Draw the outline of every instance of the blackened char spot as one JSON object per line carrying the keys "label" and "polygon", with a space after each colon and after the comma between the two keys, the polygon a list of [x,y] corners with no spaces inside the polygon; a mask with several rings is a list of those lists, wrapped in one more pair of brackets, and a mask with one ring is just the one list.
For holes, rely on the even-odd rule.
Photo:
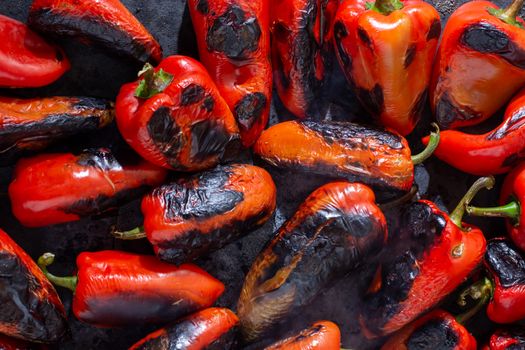
{"label": "blackened char spot", "polygon": [[439,38],[441,31],[441,23],[439,19],[435,19],[432,23],[428,32],[427,37],[427,41],[431,41],[430,40]]}
{"label": "blackened char spot", "polygon": [[501,284],[505,289],[513,286],[525,284],[525,261],[519,252],[519,250],[509,241],[502,239],[496,239],[490,241],[487,245],[487,249],[485,255],[485,260],[494,275],[498,277]]}
{"label": "blackened char spot", "polygon": [[208,0],[198,0],[197,3],[196,7],[199,12],[205,15],[208,14],[209,10],[209,5]]}
{"label": "blackened char spot", "polygon": [[61,50],[56,50],[56,58],[59,62],[63,60],[64,58],[64,56]]}
{"label": "blackened char spot", "polygon": [[455,350],[459,344],[459,336],[451,326],[449,321],[441,319],[433,319],[420,326],[411,334],[406,343],[408,350],[427,350],[431,349],[436,350]]}
{"label": "blackened char spot", "polygon": [[428,90],[426,88],[418,97],[411,110],[410,115],[411,120],[415,125],[420,118],[420,117],[424,109],[425,105],[427,101],[428,94]]}
{"label": "blackened char spot", "polygon": [[242,128],[246,130],[250,130],[256,121],[260,119],[261,115],[265,108],[267,103],[267,100],[264,94],[260,92],[256,92],[254,93],[250,93],[246,95],[239,101],[237,103],[234,108],[235,117],[238,123]]}
{"label": "blackened char spot", "polygon": [[405,54],[404,63],[404,68],[407,69],[413,61],[415,57],[416,53],[417,45],[415,44],[413,44],[409,46]]}
{"label": "blackened char spot", "polygon": [[360,40],[370,48],[372,49],[372,42],[368,34],[364,28],[360,27],[357,28],[357,33]]}
{"label": "blackened char spot", "polygon": [[192,161],[197,163],[205,160],[211,157],[216,156],[221,159],[225,152],[227,145],[233,140],[239,136],[235,135],[230,135],[226,130],[223,125],[212,119],[206,119],[193,124],[191,127],[191,147],[190,156]]}
{"label": "blackened char spot", "polygon": [[514,153],[507,156],[502,163],[502,166],[505,167],[511,167],[515,165],[521,160],[524,158],[518,154]]}
{"label": "blackened char spot", "polygon": [[185,142],[184,136],[180,128],[172,119],[170,108],[166,107],[159,107],[152,115],[147,125],[148,132],[153,142],[160,152],[168,159],[169,163],[176,163],[176,159],[184,146]]}
{"label": "blackened char spot", "polygon": [[470,119],[474,119],[479,117],[479,113],[465,106],[458,106],[451,98],[447,92],[444,92],[439,98],[436,104],[436,113],[435,117],[437,122],[442,129],[447,129],[456,121],[465,121]]}
{"label": "blackened char spot", "polygon": [[343,22],[337,21],[334,26],[334,32],[336,45],[338,52],[340,58],[346,70],[350,67],[352,62],[350,57],[347,53],[342,43],[342,39],[348,36],[348,32]]}
{"label": "blackened char spot", "polygon": [[384,98],[382,89],[380,85],[376,84],[371,90],[368,90],[360,87],[356,87],[356,92],[357,96],[361,102],[365,107],[373,116],[378,117],[382,112],[384,108]]}
{"label": "blackened char spot", "polygon": [[81,154],[79,156],[77,162],[80,165],[90,167],[95,167],[105,171],[118,170],[122,169],[122,166],[109,149],[99,148],[101,149],[90,149],[86,150]]}
{"label": "blackened char spot", "polygon": [[207,111],[207,112],[211,112],[213,110],[215,103],[215,102],[212,96],[209,96],[204,99],[204,100],[201,107]]}
{"label": "blackened char spot", "polygon": [[211,50],[224,53],[228,58],[235,59],[244,59],[248,58],[249,54],[257,50],[261,33],[261,30],[257,18],[251,14],[244,11],[236,5],[232,5],[221,15],[216,18],[212,26],[209,28],[206,39],[208,50]]}
{"label": "blackened char spot", "polygon": [[186,87],[183,90],[181,94],[181,106],[185,106],[197,103],[204,99],[205,95],[205,91],[203,87],[199,85],[195,84],[191,84]]}
{"label": "blackened char spot", "polygon": [[525,123],[525,108],[521,108],[505,121],[502,125],[492,132],[487,136],[487,140],[499,140],[503,138],[514,131],[520,130]]}

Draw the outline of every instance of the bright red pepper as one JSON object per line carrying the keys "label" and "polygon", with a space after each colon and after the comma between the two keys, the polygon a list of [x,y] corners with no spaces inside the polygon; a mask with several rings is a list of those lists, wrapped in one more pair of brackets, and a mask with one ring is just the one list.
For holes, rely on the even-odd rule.
{"label": "bright red pepper", "polygon": [[491,337],[488,344],[482,350],[516,350],[521,349],[525,347],[525,330],[521,328],[516,327],[508,330],[497,330]]}
{"label": "bright red pepper", "polygon": [[69,61],[61,49],[50,44],[37,34],[31,30],[24,24],[18,21],[2,15],[0,15],[0,33],[2,33],[2,44],[0,48],[0,87],[12,87],[16,88],[25,87],[41,87],[52,83],[62,76],[70,67]]}
{"label": "bright red pepper", "polygon": [[265,350],[338,350],[341,348],[340,339],[341,337],[339,328],[335,323],[328,321],[317,321],[311,326],[296,334],[271,345],[265,348]]}
{"label": "bright red pepper", "polygon": [[339,62],[350,84],[354,88],[357,97],[370,114],[381,124],[398,132],[402,135],[407,135],[412,131],[420,118],[426,103],[433,62],[441,29],[439,14],[433,6],[421,0],[378,0],[370,2],[366,0],[348,0],[342,2],[338,9],[334,23],[334,34],[336,50]]}

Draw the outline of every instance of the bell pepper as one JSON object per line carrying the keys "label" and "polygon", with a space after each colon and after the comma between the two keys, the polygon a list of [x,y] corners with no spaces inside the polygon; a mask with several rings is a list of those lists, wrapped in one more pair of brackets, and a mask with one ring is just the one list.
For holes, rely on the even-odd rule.
{"label": "bell pepper", "polygon": [[55,36],[63,36],[74,37],[85,43],[92,43],[112,51],[120,55],[130,57],[140,62],[150,61],[157,64],[162,58],[162,50],[159,44],[148,31],[119,0],[34,0],[30,9],[28,21],[29,26],[40,32]]}
{"label": "bell pepper", "polygon": [[165,170],[143,161],[134,161],[127,165],[121,162],[107,149],[90,149],[79,155],[69,153],[59,154],[44,154],[20,160],[15,167],[13,179],[8,189],[13,215],[26,227],[39,227],[78,220],[82,217],[100,214],[139,197],[147,191],[148,187],[160,185],[168,174]]}
{"label": "bell pepper", "polygon": [[439,14],[433,6],[421,0],[378,0],[370,2],[366,0],[349,0],[341,2],[334,21],[334,35],[337,57],[348,81],[353,88],[358,99],[371,116],[382,125],[395,130],[402,135],[407,135],[412,131],[419,120],[427,101],[429,84],[432,72],[432,66],[441,30]]}
{"label": "bell pepper", "polygon": [[331,321],[316,321],[314,324],[295,335],[289,337],[271,345],[265,348],[265,350],[340,350],[340,339],[341,337],[339,327]]}
{"label": "bell pepper", "polygon": [[442,129],[463,127],[480,123],[488,118],[505,105],[510,99],[525,83],[525,37],[524,22],[521,18],[516,17],[523,4],[523,0],[514,0],[506,9],[500,9],[491,1],[471,1],[462,5],[450,16],[444,29],[441,42],[438,51],[431,84],[430,99],[436,120]]}
{"label": "bell pepper", "polygon": [[212,305],[224,291],[224,285],[199,267],[191,264],[184,264],[179,267],[159,261],[153,256],[142,255],[112,250],[94,252],[84,252],[78,255],[76,262],[78,271],[75,276],[58,277],[48,272],[47,267],[53,263],[55,256],[49,252],[38,258],[38,264],[47,278],[55,285],[69,289],[74,292],[72,307],[74,316],[81,321],[100,327],[119,327],[149,323],[160,323],[173,321],[178,318]]}
{"label": "bell pepper", "polygon": [[194,259],[224,246],[261,226],[272,216],[276,205],[276,187],[271,177],[264,169],[251,165],[238,164],[218,167],[159,187],[145,197],[142,202],[142,212],[144,216],[144,226],[126,232],[116,233],[118,239],[132,239],[146,236],[154,248],[156,254],[160,259],[177,264]]}
{"label": "bell pepper", "polygon": [[162,61],[156,69],[146,64],[138,81],[126,84],[122,87],[116,101],[116,118],[118,127],[123,137],[135,151],[150,162],[176,171],[198,171],[213,167],[238,148],[239,136],[236,122],[228,106],[219,93],[217,88],[203,66],[194,59],[183,56],[170,56]]}
{"label": "bell pepper", "polygon": [[244,339],[249,342],[256,340],[280,321],[305,307],[320,293],[339,278],[366,264],[367,260],[381,251],[387,239],[387,228],[384,215],[376,204],[373,191],[365,185],[346,182],[332,182],[317,189],[301,204],[295,214],[285,222],[255,260],[245,278],[237,308]]}
{"label": "bell pepper", "polygon": [[40,87],[51,84],[63,75],[70,67],[69,61],[61,49],[49,43],[22,23],[6,16],[0,14],[0,33],[2,33],[2,44],[0,47],[0,62],[2,62],[0,69],[0,87],[11,87],[15,88],[30,87]]}
{"label": "bell pepper", "polygon": [[148,335],[132,346],[129,350],[149,350],[172,349],[198,350],[203,349],[220,349],[224,350],[233,349],[234,338],[236,329],[239,321],[237,316],[231,310],[224,308],[208,308],[188,316],[164,328],[158,330]]}
{"label": "bell pepper", "polygon": [[269,24],[270,2],[265,0],[250,1],[242,0],[223,0],[219,1],[199,0],[189,0],[188,5],[196,35],[200,60],[207,69],[217,86],[222,96],[229,106],[238,124],[243,145],[248,148],[256,141],[268,122],[270,109],[272,88],[272,71],[270,57],[270,41]]}
{"label": "bell pepper", "polygon": [[525,347],[525,330],[522,328],[515,327],[508,330],[498,330],[491,336],[488,344],[482,350],[510,350],[515,349],[517,350]]}
{"label": "bell pepper", "polygon": [[53,343],[58,341],[69,331],[64,308],[54,288],[28,254],[9,237],[4,231],[0,229],[0,333],[12,337],[32,342],[47,343]]}

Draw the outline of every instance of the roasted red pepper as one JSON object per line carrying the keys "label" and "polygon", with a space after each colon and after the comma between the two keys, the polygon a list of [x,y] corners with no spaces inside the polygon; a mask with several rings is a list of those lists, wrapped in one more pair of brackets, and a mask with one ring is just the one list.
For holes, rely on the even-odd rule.
{"label": "roasted red pepper", "polygon": [[491,337],[487,346],[484,347],[483,350],[517,350],[521,349],[525,347],[525,330],[521,328],[516,327],[508,330],[497,330]]}
{"label": "roasted red pepper", "polygon": [[2,62],[0,69],[0,87],[40,87],[50,84],[55,81],[65,73],[70,68],[70,64],[63,51],[59,48],[50,44],[38,35],[32,31],[24,24],[18,21],[2,15],[0,15],[0,33],[2,33],[2,44],[0,47],[0,62]]}
{"label": "roasted red pepper", "polygon": [[165,328],[160,329],[150,334],[132,346],[129,350],[149,350],[172,349],[196,350],[205,349],[218,349],[227,350],[231,348],[234,341],[235,331],[239,321],[237,316],[231,311],[225,308],[209,308],[188,316]]}
{"label": "roasted red pepper", "polygon": [[242,0],[222,0],[218,1],[200,0],[190,0],[188,4],[197,39],[200,59],[214,80],[222,96],[228,104],[238,124],[243,144],[247,147],[251,146],[257,139],[268,122],[270,109],[272,86],[272,72],[270,58],[270,45],[269,18],[270,2],[265,0],[250,1]]}
{"label": "roasted red pepper", "polygon": [[297,334],[282,340],[265,348],[265,350],[337,350],[341,349],[340,342],[341,337],[339,327],[331,321],[318,321],[308,328],[303,330]]}
{"label": "roasted red pepper", "polygon": [[160,259],[178,264],[191,260],[215,250],[252,231],[264,224],[273,214],[276,204],[276,188],[271,177],[264,169],[251,165],[238,164],[219,167],[157,188],[143,199],[142,210],[144,217],[144,228],[139,228],[118,234],[118,238],[131,239],[142,237],[146,234]]}
{"label": "roasted red pepper", "polygon": [[99,214],[139,197],[151,186],[156,186],[162,183],[166,176],[166,170],[143,161],[136,162],[129,165],[119,162],[108,149],[90,149],[79,155],[69,154],[44,154],[20,160],[16,166],[13,179],[9,187],[9,194],[13,214],[26,227],[38,227],[78,220],[82,217]]}
{"label": "roasted red pepper", "polygon": [[513,0],[508,8],[501,10],[494,3],[487,1],[470,1],[461,6],[450,16],[444,29],[441,43],[438,52],[431,85],[431,103],[438,125],[443,128],[456,128],[480,123],[491,116],[505,104],[525,83],[525,41],[524,20],[516,17],[524,0]]}
{"label": "roasted red pepper", "polygon": [[365,264],[370,257],[376,255],[383,247],[387,238],[387,229],[384,215],[375,203],[375,196],[371,189],[361,184],[345,182],[333,182],[318,188],[302,203],[294,215],[282,225],[273,238],[255,260],[246,276],[237,307],[243,334],[246,341],[252,341],[260,337],[280,321],[308,305],[315,297],[336,280]]}
{"label": "roasted red pepper", "polygon": [[40,347],[33,344],[30,344],[26,342],[19,339],[6,337],[0,334],[0,350],[33,350],[40,349]]}
{"label": "roasted red pepper", "polygon": [[229,151],[233,152],[238,145],[239,135],[234,117],[204,67],[194,59],[182,56],[170,56],[162,61],[157,68],[145,66],[138,81],[124,85],[121,89],[116,102],[116,114],[118,127],[125,140],[143,157],[150,162],[173,170],[184,171],[197,171],[212,167],[220,162]]}
{"label": "roasted red pepper", "polygon": [[68,36],[77,38],[84,42],[93,43],[122,55],[131,57],[141,62],[149,61],[157,64],[162,58],[162,50],[159,44],[148,31],[119,0],[34,0],[30,9],[28,22],[31,27],[46,34],[57,36]]}
{"label": "roasted red pepper", "polygon": [[151,256],[109,250],[96,252],[83,252],[77,258],[77,276],[57,277],[47,271],[47,267],[54,262],[54,255],[50,253],[43,254],[38,260],[38,264],[48,279],[56,285],[70,289],[75,293],[72,306],[74,316],[81,321],[101,327],[118,327],[122,326],[169,322],[193,312],[211,306],[224,291],[224,285],[199,267],[191,264],[184,264],[179,267],[162,262]]}
{"label": "roasted red pepper", "polygon": [[5,232],[0,229],[0,333],[13,337],[33,342],[53,343],[59,341],[68,331],[68,327],[64,308],[54,288],[28,254],[11,239]]}
{"label": "roasted red pepper", "polygon": [[338,60],[350,84],[354,88],[357,97],[370,114],[381,124],[398,132],[402,135],[407,135],[412,131],[419,120],[427,100],[429,83],[432,71],[432,66],[441,30],[439,14],[433,6],[420,0],[378,0],[371,2],[364,0],[350,0],[342,2],[338,9],[334,23],[334,35]]}

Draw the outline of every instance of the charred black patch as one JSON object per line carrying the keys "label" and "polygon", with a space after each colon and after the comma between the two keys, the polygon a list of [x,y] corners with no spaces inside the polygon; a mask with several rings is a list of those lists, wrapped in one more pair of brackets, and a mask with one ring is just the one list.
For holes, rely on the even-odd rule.
{"label": "charred black patch", "polygon": [[201,106],[204,109],[208,112],[210,112],[213,110],[215,103],[213,97],[209,96],[205,98]]}
{"label": "charred black patch", "polygon": [[412,108],[411,112],[410,113],[410,117],[412,121],[417,122],[419,119],[425,107],[425,105],[427,101],[428,93],[428,89],[425,89],[418,97]]}
{"label": "charred black patch", "polygon": [[368,34],[364,28],[360,27],[358,27],[357,30],[357,34],[360,40],[365,44],[371,49],[372,49],[372,42]]}
{"label": "charred black patch", "polygon": [[519,250],[509,241],[502,239],[496,239],[490,241],[487,245],[487,249],[485,255],[485,260],[491,270],[498,278],[502,286],[506,288],[525,284],[525,261],[519,252]]}
{"label": "charred black patch", "polygon": [[191,126],[191,147],[190,156],[193,162],[201,162],[212,156],[217,156],[222,159],[226,146],[235,138],[239,137],[236,135],[229,135],[223,125],[212,119],[205,119],[207,120],[199,121]]}
{"label": "charred black patch", "polygon": [[261,31],[257,18],[250,14],[245,12],[238,6],[232,5],[221,15],[215,19],[213,25],[209,28],[206,39],[208,50],[220,52],[224,53],[228,58],[235,59],[245,59],[258,48]]}
{"label": "charred black patch", "polygon": [[438,39],[440,35],[441,31],[441,24],[440,20],[436,19],[432,22],[432,23],[428,32],[426,40],[429,41],[433,39]]}
{"label": "charred black patch", "polygon": [[508,119],[504,123],[501,127],[499,127],[487,136],[487,140],[499,140],[503,138],[514,131],[519,130],[525,123],[525,108],[522,108],[515,113]]}
{"label": "charred black patch", "polygon": [[201,13],[205,15],[209,13],[209,5],[208,0],[198,0],[197,2],[196,9]]}
{"label": "charred black patch", "polygon": [[376,84],[372,90],[368,90],[360,87],[356,87],[356,94],[358,98],[364,106],[373,116],[377,117],[382,113],[384,106],[384,98],[382,89],[380,85]]}
{"label": "charred black patch", "polygon": [[342,39],[348,36],[348,32],[346,27],[343,22],[337,21],[334,26],[334,33],[336,45],[340,59],[347,70],[351,65],[352,61],[350,57],[347,53],[342,43]]}
{"label": "charred black patch", "polygon": [[89,149],[84,151],[78,158],[77,163],[80,165],[88,167],[95,167],[105,171],[118,170],[122,169],[122,166],[109,149],[99,148],[101,149]]}
{"label": "charred black patch", "polygon": [[413,45],[410,45],[405,53],[404,64],[404,68],[406,69],[410,66],[414,59],[416,54],[417,45],[415,44],[411,44]]}
{"label": "charred black patch", "polygon": [[205,91],[203,87],[199,85],[195,84],[191,84],[186,87],[183,90],[181,94],[181,104],[182,106],[186,106],[197,103],[204,99],[205,95]]}
{"label": "charred black patch", "polygon": [[450,322],[440,319],[435,319],[427,322],[418,328],[411,334],[406,343],[408,350],[422,350],[426,349],[443,350],[455,350],[459,344],[459,336],[454,329],[450,327]]}
{"label": "charred black patch", "polygon": [[439,98],[436,104],[436,110],[435,117],[437,122],[442,129],[448,129],[454,121],[461,120],[465,121],[470,119],[474,119],[479,117],[479,113],[465,106],[458,106],[452,99],[449,94],[445,92]]}
{"label": "charred black patch", "polygon": [[173,121],[169,107],[161,107],[153,113],[147,125],[148,132],[154,144],[159,150],[170,162],[178,156],[184,146],[186,141],[182,132],[178,125]]}
{"label": "charred black patch", "polygon": [[519,154],[514,153],[507,156],[502,163],[502,166],[506,167],[509,166],[511,167],[515,165],[521,160],[524,159],[522,158],[524,157]]}
{"label": "charred black patch", "polygon": [[259,120],[267,104],[266,96],[263,93],[257,92],[245,95],[240,101],[238,101],[234,108],[235,117],[239,125],[246,130],[251,129],[255,122]]}

